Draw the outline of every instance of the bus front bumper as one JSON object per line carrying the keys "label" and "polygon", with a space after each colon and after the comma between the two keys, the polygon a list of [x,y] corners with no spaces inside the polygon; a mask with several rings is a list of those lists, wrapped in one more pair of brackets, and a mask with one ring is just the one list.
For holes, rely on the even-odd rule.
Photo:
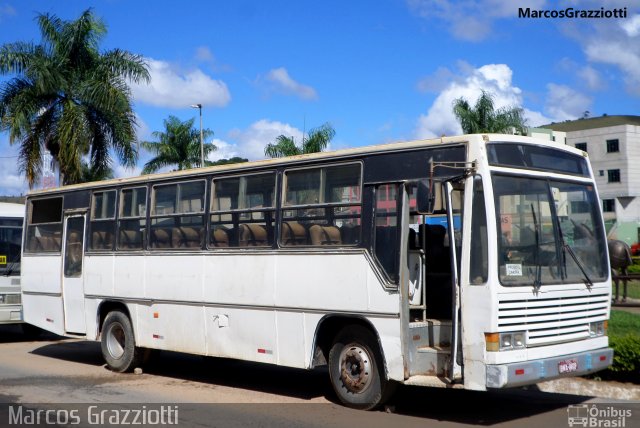
{"label": "bus front bumper", "polygon": [[613,352],[612,348],[602,348],[597,350],[589,351],[555,357],[523,362],[486,366],[486,388],[503,388],[520,386],[532,384],[561,377],[584,375],[604,369],[612,364]]}

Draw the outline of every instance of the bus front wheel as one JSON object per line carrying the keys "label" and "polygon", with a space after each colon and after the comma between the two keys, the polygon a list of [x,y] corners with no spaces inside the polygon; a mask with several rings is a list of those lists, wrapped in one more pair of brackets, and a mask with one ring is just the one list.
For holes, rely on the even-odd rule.
{"label": "bus front wheel", "polygon": [[141,349],[135,346],[135,341],[134,334],[131,322],[128,316],[120,311],[111,311],[104,320],[101,337],[101,350],[108,367],[115,372],[127,372],[132,370],[138,366],[142,360],[143,353]]}
{"label": "bus front wheel", "polygon": [[382,404],[391,394],[395,384],[387,380],[384,372],[383,361],[376,338],[371,331],[360,325],[350,325],[339,332],[334,341],[329,354],[329,373],[333,388],[341,402],[349,407],[365,410],[370,410]]}

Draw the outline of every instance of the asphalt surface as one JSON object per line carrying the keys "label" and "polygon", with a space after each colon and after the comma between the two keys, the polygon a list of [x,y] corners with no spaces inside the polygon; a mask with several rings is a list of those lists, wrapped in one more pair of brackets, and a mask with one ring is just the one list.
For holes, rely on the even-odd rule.
{"label": "asphalt surface", "polygon": [[308,371],[222,359],[208,358],[169,352],[160,352],[153,356],[141,375],[112,373],[103,365],[98,342],[63,339],[48,335],[35,342],[24,338],[18,328],[0,327],[0,404],[0,426],[8,426],[9,406],[39,409],[86,411],[87,403],[105,408],[138,410],[148,403],[162,403],[179,407],[179,426],[266,426],[411,427],[493,426],[500,427],[566,427],[569,406],[605,406],[632,411],[632,416],[625,419],[625,428],[640,426],[640,405],[605,397],[595,398],[591,395],[542,392],[536,387],[495,392],[481,392],[412,387],[401,387],[386,409],[369,412],[348,409],[337,403],[324,370]]}

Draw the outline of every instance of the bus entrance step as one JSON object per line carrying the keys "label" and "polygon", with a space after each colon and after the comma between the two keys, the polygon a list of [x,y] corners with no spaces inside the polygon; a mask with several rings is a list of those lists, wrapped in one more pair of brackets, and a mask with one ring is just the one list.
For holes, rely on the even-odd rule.
{"label": "bus entrance step", "polygon": [[451,347],[449,346],[424,346],[426,347],[421,347],[417,348],[417,352],[420,353],[443,354],[450,354],[451,352]]}
{"label": "bus entrance step", "polygon": [[448,346],[451,341],[451,321],[429,320],[419,322],[414,322],[409,324],[409,337],[412,349],[428,346]]}
{"label": "bus entrance step", "polygon": [[409,375],[412,376],[416,375],[439,376],[447,376],[449,370],[451,354],[451,348],[448,346],[423,346],[415,349],[415,352],[410,355],[409,362]]}

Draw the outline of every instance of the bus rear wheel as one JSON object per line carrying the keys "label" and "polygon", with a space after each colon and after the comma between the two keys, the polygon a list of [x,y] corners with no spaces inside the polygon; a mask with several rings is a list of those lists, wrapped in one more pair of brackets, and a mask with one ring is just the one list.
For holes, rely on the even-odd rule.
{"label": "bus rear wheel", "polygon": [[334,341],[329,354],[329,372],[332,385],[340,401],[348,407],[366,410],[372,409],[384,403],[391,394],[395,385],[386,379],[384,371],[382,356],[376,339],[371,331],[359,325],[350,325],[339,332]]}
{"label": "bus rear wheel", "polygon": [[103,323],[101,338],[101,350],[108,367],[115,372],[127,372],[132,370],[138,366],[142,362],[143,350],[135,346],[135,341],[134,334],[131,322],[128,316],[120,311],[111,311],[106,317]]}

